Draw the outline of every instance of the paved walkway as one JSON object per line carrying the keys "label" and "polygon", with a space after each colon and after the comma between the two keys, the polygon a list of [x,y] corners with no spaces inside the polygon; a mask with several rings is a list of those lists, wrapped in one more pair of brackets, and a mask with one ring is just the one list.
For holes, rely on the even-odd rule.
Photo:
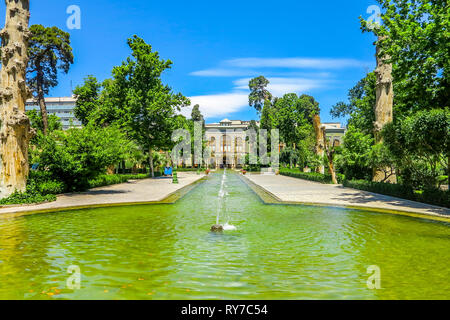
{"label": "paved walkway", "polygon": [[421,214],[450,217],[450,209],[425,204],[416,202],[359,190],[344,187],[341,185],[329,185],[285,176],[279,175],[269,175],[252,174],[244,176],[251,181],[277,197],[282,201],[291,202],[337,206],[357,207],[409,212]]}
{"label": "paved walkway", "polygon": [[162,177],[154,179],[131,180],[127,183],[119,184],[96,188],[90,190],[86,192],[66,194],[59,196],[56,201],[34,205],[6,206],[0,208],[0,215],[7,213],[23,213],[31,211],[43,211],[67,208],[112,204],[133,203],[139,203],[161,201],[174,192],[202,178],[204,175],[200,175],[190,172],[178,172],[178,176],[179,184],[173,184],[171,178]]}

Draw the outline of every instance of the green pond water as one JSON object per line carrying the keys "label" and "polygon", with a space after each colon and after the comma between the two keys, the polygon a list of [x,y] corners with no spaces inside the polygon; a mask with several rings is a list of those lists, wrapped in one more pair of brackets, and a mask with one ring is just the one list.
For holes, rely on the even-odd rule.
{"label": "green pond water", "polygon": [[[0,220],[0,299],[450,299],[450,223],[405,216],[348,209],[294,205],[266,205],[237,174],[227,173],[221,223],[228,221],[237,227],[237,231],[225,231],[221,234],[210,233],[209,229],[216,219],[222,173],[215,173],[174,204],[145,205],[101,208],[37,214]],[[68,268],[72,265],[79,266],[81,273],[81,289],[67,288]],[[368,289],[366,282],[370,275],[366,269],[373,264],[380,268],[381,289]]]}

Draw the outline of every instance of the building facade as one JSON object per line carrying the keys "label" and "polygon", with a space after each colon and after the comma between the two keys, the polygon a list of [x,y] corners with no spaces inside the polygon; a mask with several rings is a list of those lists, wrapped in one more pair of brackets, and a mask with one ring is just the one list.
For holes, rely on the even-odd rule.
{"label": "building facade", "polygon": [[345,133],[346,129],[341,126],[341,123],[325,123],[321,124],[325,127],[325,131],[327,139],[331,145],[340,146],[343,142],[343,137]]}
{"label": "building facade", "polygon": [[[76,101],[75,97],[49,97],[45,99],[47,112],[50,116],[52,114],[57,116],[60,120],[63,130],[66,130],[71,127],[81,127],[81,122],[75,118],[73,111]],[[38,102],[34,99],[30,99],[26,101],[26,111],[33,110],[41,111]]]}
{"label": "building facade", "polygon": [[[248,152],[248,147],[246,143],[246,135],[245,131],[250,127],[250,121],[232,120],[225,119],[217,123],[205,124],[205,135],[209,149],[211,153],[210,161],[209,165],[219,168],[220,167],[238,168],[243,166],[245,161],[245,157]],[[258,127],[260,122],[255,122]]]}
{"label": "building facade", "polygon": [[[233,168],[238,168],[244,166],[246,154],[250,153],[245,131],[250,127],[250,121],[234,120],[225,119],[217,123],[205,124],[205,136],[211,155],[209,165],[218,168],[224,167]],[[340,123],[323,123],[328,141],[336,146],[342,144],[346,129],[342,127]],[[256,124],[259,128],[260,123],[256,120]],[[284,147],[280,144],[280,150]]]}

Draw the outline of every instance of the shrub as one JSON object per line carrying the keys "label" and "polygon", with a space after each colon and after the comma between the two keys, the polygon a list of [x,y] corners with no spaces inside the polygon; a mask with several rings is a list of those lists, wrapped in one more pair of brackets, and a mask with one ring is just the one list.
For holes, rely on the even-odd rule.
{"label": "shrub", "polygon": [[343,186],[352,188],[381,194],[416,201],[444,207],[450,207],[450,192],[432,188],[417,192],[416,192],[410,187],[400,184],[393,184],[360,180],[353,180],[349,181],[344,181]]}
{"label": "shrub", "polygon": [[34,193],[23,192],[18,192],[16,191],[8,197],[0,200],[0,205],[19,204],[24,204],[39,203],[43,202],[48,201],[48,202],[56,200],[56,196],[52,194],[43,195]]}
{"label": "shrub", "polygon": [[70,129],[66,131],[55,131],[46,136],[42,143],[42,148],[36,159],[40,163],[41,167],[51,172],[53,179],[64,182],[68,191],[77,191],[89,188],[89,180],[94,179],[100,174],[105,172],[105,167],[123,160],[130,148],[130,143],[118,128],[111,126],[104,128],[99,128],[89,125],[79,129]]}
{"label": "shrub", "polygon": [[[89,180],[89,188],[93,188],[98,187],[110,185],[122,183],[126,182],[131,179],[142,179],[149,178],[149,174],[129,174],[121,175],[123,174],[112,175],[108,175],[104,174],[99,176],[94,179]],[[159,176],[162,174],[159,172],[155,172],[155,176]]]}
{"label": "shrub", "polygon": [[190,167],[182,168],[178,167],[176,170],[179,172],[196,172],[197,170],[204,171],[207,169],[203,167],[201,168]]}
{"label": "shrub", "polygon": [[[313,172],[301,172],[300,170],[296,169],[281,168],[280,170],[280,174],[283,175],[307,180],[314,181],[322,183],[331,184],[332,182],[331,175],[329,174],[324,174]],[[336,178],[340,184],[344,179],[344,175],[340,174],[336,174]]]}
{"label": "shrub", "polygon": [[63,192],[65,188],[63,183],[58,181],[50,180],[51,176],[50,172],[42,171],[31,171],[28,180],[27,186],[25,192],[21,192],[17,191],[12,194],[8,197],[1,199],[0,202],[1,205],[18,204],[25,204],[38,203],[48,201],[55,201],[56,199],[55,194]]}
{"label": "shrub", "polygon": [[40,194],[45,195],[54,194],[54,195],[63,193],[65,190],[65,184],[59,181],[46,181],[41,183],[40,182],[37,187]]}

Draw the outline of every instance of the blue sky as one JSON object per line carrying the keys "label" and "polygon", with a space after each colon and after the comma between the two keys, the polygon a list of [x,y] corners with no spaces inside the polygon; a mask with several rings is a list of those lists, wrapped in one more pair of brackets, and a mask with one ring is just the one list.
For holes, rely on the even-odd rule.
{"label": "blue sky", "polygon": [[[82,84],[85,76],[91,73],[101,80],[110,77],[113,66],[118,65],[130,54],[125,40],[134,34],[144,38],[162,57],[173,61],[173,67],[165,73],[162,79],[174,89],[191,98],[193,104],[198,102],[209,123],[225,118],[247,120],[256,118],[256,114],[248,105],[248,79],[262,74],[271,81],[270,89],[276,97],[291,92],[311,94],[320,102],[322,122],[334,121],[329,114],[331,106],[341,100],[346,100],[348,89],[375,66],[373,35],[360,33],[358,16],[368,17],[367,8],[376,4],[375,0],[321,1],[242,1],[187,1],[85,0],[31,0],[31,24],[54,25],[70,33],[75,57],[75,61],[68,74],[59,76],[59,85],[50,91],[50,96],[70,96],[71,86]],[[81,10],[81,30],[68,30],[66,23],[68,16],[66,10],[69,5],[78,5]],[[3,13],[5,8],[2,0],[0,7]],[[4,24],[3,14],[0,23]]]}

